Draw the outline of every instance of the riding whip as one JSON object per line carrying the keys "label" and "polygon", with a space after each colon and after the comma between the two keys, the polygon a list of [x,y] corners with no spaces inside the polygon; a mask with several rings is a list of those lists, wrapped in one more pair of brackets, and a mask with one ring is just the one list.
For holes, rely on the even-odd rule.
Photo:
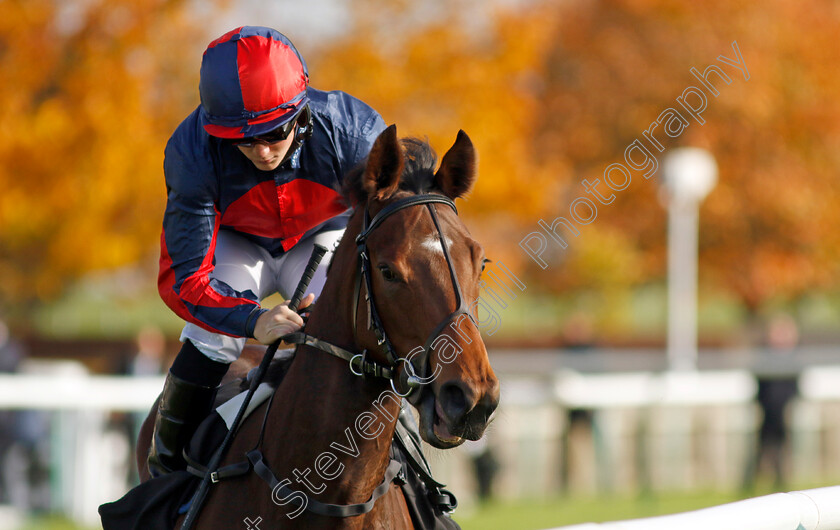
{"label": "riding whip", "polygon": [[299,283],[289,303],[289,307],[292,311],[296,311],[305,293],[320,262],[327,251],[327,248],[319,244],[315,244],[312,253]]}
{"label": "riding whip", "polygon": [[[276,341],[269,346],[256,372],[243,402],[222,443],[212,457],[200,484],[194,495],[186,516],[180,530],[188,530],[193,527],[207,496],[211,484],[217,481],[214,477],[217,470],[234,438],[246,410],[257,388],[261,383],[276,352],[283,338]],[[321,260],[327,252],[327,248],[319,244],[315,244],[305,270],[288,306],[292,311],[296,311],[306,291]]]}

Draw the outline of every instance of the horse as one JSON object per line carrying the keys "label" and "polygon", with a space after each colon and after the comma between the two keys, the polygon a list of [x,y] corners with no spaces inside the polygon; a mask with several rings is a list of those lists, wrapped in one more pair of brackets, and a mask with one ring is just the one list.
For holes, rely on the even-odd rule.
{"label": "horse", "polygon": [[[448,449],[482,436],[499,402],[499,382],[492,369],[477,325],[469,310],[478,299],[480,276],[486,261],[482,246],[472,238],[455,210],[454,200],[470,192],[476,180],[476,152],[468,136],[461,130],[436,171],[437,157],[428,143],[414,138],[399,138],[393,124],[377,137],[366,160],[345,176],[345,193],[355,208],[332,259],[324,288],[308,319],[293,358],[273,396],[245,418],[221,466],[240,463],[258,442],[262,446],[264,468],[274,475],[274,489],[254,471],[213,484],[195,527],[217,529],[249,527],[319,529],[414,528],[401,487],[385,479],[394,475],[389,454],[403,395],[419,413],[419,434],[424,441],[437,448]],[[301,494],[315,504],[359,505],[373,499],[366,513],[345,517],[330,517],[302,509]],[[137,460],[145,466],[153,409],[137,449]]]}

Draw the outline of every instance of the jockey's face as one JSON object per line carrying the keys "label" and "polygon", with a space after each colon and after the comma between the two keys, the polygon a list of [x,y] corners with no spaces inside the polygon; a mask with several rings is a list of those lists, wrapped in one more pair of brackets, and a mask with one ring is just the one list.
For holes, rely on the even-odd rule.
{"label": "jockey's face", "polygon": [[295,134],[289,134],[286,139],[271,144],[261,141],[255,141],[252,146],[248,147],[239,144],[237,147],[258,169],[265,171],[271,171],[277,168],[283,160],[294,140]]}

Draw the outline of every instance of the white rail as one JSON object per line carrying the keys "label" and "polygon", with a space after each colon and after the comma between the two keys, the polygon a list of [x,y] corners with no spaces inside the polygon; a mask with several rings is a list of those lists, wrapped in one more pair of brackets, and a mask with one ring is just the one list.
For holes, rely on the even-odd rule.
{"label": "white rail", "polygon": [[[132,377],[91,375],[78,363],[66,361],[51,362],[31,361],[24,364],[25,374],[0,374],[0,409],[37,410],[47,414],[51,425],[51,437],[55,443],[50,443],[51,495],[54,506],[72,519],[86,526],[94,527],[100,523],[96,509],[99,504],[119,498],[127,489],[127,467],[134,460],[129,453],[131,448],[123,433],[113,431],[108,424],[110,411],[147,413],[163,387],[164,377]],[[0,507],[0,528],[18,528],[20,521],[15,521],[16,514]]]}
{"label": "white rail", "polygon": [[690,512],[649,518],[601,523],[589,523],[556,528],[551,530],[753,530],[840,530],[840,485],[823,488],[785,493],[779,493]]}
{"label": "white rail", "polygon": [[89,375],[83,374],[38,375],[32,374],[0,375],[0,409],[96,411],[127,411],[147,412],[163,388],[164,377],[137,377]]}
{"label": "white rail", "polygon": [[[0,409],[56,410],[53,422],[58,434],[52,457],[60,479],[56,484],[62,498],[58,504],[74,519],[89,524],[97,522],[95,507],[100,503],[118,497],[126,486],[116,478],[125,471],[115,471],[122,461],[113,448],[121,442],[106,435],[108,411],[147,412],[163,387],[163,377],[137,378],[89,375],[80,365],[66,363],[34,363],[25,374],[0,375]],[[664,373],[642,372],[614,374],[583,374],[566,371],[547,370],[542,378],[509,376],[505,378],[503,405],[523,408],[539,404],[600,409],[643,407],[725,405],[751,402],[755,394],[755,382],[751,374],[743,370]],[[840,530],[840,486],[772,495],[693,512],[647,519],[571,526],[564,530],[742,530]],[[801,397],[814,402],[840,402],[840,367],[815,366],[805,370],[800,379]]]}

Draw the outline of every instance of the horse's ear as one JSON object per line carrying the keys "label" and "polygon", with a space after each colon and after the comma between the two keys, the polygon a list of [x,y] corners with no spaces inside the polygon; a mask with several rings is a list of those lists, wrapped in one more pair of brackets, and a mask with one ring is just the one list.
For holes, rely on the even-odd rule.
{"label": "horse's ear", "polygon": [[369,199],[374,198],[381,200],[386,199],[398,190],[400,178],[404,165],[403,151],[397,137],[396,125],[392,124],[379,135],[372,146],[363,175],[363,187]]}
{"label": "horse's ear", "polygon": [[476,180],[476,162],[477,156],[473,145],[467,134],[463,130],[459,130],[455,143],[443,157],[440,168],[435,175],[435,184],[444,194],[453,199],[463,196],[471,190]]}

